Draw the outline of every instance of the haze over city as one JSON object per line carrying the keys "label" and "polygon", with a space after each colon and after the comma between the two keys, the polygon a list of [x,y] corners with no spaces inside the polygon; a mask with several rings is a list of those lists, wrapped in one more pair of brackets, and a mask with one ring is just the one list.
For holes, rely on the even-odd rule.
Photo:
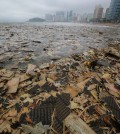
{"label": "haze over city", "polygon": [[93,13],[96,5],[100,4],[102,5],[104,9],[108,8],[110,4],[110,0],[73,0],[75,1],[71,0],[0,0],[0,22],[8,22],[13,21],[17,22],[22,21],[20,22],[25,21],[33,17],[39,17],[44,18],[45,14],[50,13],[54,13],[57,11],[67,11],[72,10],[77,12],[81,14],[86,13]]}

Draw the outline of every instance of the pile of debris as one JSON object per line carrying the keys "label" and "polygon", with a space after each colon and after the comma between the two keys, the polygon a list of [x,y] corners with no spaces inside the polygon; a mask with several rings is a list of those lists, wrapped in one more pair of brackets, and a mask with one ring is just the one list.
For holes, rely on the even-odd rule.
{"label": "pile of debris", "polygon": [[81,54],[77,54],[73,55],[69,58],[60,59],[59,61],[52,62],[48,64],[42,64],[39,68],[35,65],[29,63],[26,72],[18,69],[14,70],[1,69],[0,72],[0,133],[7,134],[7,133],[16,134],[42,134],[46,133],[55,134],[76,134],[81,133],[88,134],[86,133],[95,134],[93,133],[102,134],[115,134],[120,132],[120,43],[108,45],[110,46],[106,48],[97,49],[93,48],[88,51]]}

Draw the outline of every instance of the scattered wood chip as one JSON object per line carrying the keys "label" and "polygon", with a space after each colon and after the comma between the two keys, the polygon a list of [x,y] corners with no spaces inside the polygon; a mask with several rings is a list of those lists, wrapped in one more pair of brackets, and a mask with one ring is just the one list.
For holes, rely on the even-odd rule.
{"label": "scattered wood chip", "polygon": [[17,110],[13,109],[11,109],[8,113],[7,115],[10,117],[13,117],[17,116]]}
{"label": "scattered wood chip", "polygon": [[37,66],[32,64],[28,64],[28,68],[27,69],[26,74],[33,75],[35,75],[34,69],[35,70]]}
{"label": "scattered wood chip", "polygon": [[31,77],[26,74],[22,74],[21,76],[20,74],[20,83],[25,81],[29,79]]}
{"label": "scattered wood chip", "polygon": [[70,129],[72,133],[77,134],[97,134],[80,118],[78,118],[78,116],[74,114],[70,114],[65,120],[65,125]]}
{"label": "scattered wood chip", "polygon": [[67,93],[71,93],[70,94],[72,98],[75,97],[78,93],[78,89],[74,88],[76,87],[70,86],[68,85],[65,89],[66,94]]}
{"label": "scattered wood chip", "polygon": [[12,78],[9,82],[8,80],[7,86],[8,90],[7,92],[8,94],[15,93],[16,93],[18,88],[19,82],[19,77],[14,77],[16,78]]}
{"label": "scattered wood chip", "polygon": [[5,132],[11,133],[12,130],[11,129],[10,122],[6,120],[6,121],[3,122],[0,126],[0,132],[1,134]]}

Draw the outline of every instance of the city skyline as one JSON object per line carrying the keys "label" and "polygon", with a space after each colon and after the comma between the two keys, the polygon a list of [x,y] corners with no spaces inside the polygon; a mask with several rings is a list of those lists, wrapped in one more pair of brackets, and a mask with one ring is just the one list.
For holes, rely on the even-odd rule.
{"label": "city skyline", "polygon": [[109,7],[104,9],[102,5],[98,4],[99,5],[96,5],[92,13],[88,13],[80,14],[80,12],[76,12],[72,10],[64,12],[65,11],[57,11],[56,13],[52,14],[46,14],[45,16],[45,20],[49,22],[90,22],[92,20],[98,21],[102,19],[106,19],[108,12]]}
{"label": "city skyline", "polygon": [[82,1],[76,0],[65,0],[67,1],[59,0],[50,0],[52,1],[46,0],[35,0],[37,1],[31,0],[25,0],[27,1],[19,0],[0,0],[0,22],[3,21],[25,21],[29,19],[29,18],[38,17],[44,18],[45,14],[50,13],[50,14],[54,14],[57,11],[62,11],[66,12],[72,10],[81,14],[88,13],[93,13],[94,11],[94,9],[97,4],[101,4],[105,8],[109,7],[110,3],[111,0],[91,0],[86,0]]}
{"label": "city skyline", "polygon": [[[105,8],[104,9],[103,5],[97,4],[94,9],[94,12],[92,14],[88,13],[84,14],[80,14],[80,12],[74,12],[73,10],[69,11],[68,11],[65,13],[64,11],[60,11],[58,12],[57,10],[56,14],[52,15],[53,14],[49,14],[47,18],[46,16],[46,21],[61,22],[119,22],[120,20],[120,1],[118,0],[111,0],[110,5],[109,7]],[[48,19],[51,17],[49,16],[53,16],[51,18],[53,19]]]}
{"label": "city skyline", "polygon": [[93,17],[93,13],[87,13],[81,14],[78,12],[76,12],[72,10],[68,11],[65,11],[67,12],[61,11],[56,11],[56,13],[52,14],[46,14],[45,16],[45,20],[49,22],[89,22]]}

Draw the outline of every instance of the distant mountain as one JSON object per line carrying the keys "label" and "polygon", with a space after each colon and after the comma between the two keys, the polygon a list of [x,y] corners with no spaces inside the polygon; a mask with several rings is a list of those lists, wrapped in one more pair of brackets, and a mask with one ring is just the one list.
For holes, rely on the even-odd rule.
{"label": "distant mountain", "polygon": [[45,20],[41,18],[32,18],[27,21],[29,22],[44,22]]}

